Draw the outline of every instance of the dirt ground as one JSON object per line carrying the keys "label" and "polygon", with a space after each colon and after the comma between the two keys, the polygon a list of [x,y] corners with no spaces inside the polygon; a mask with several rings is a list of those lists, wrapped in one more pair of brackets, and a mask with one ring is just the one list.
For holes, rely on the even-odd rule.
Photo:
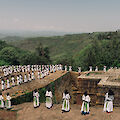
{"label": "dirt ground", "polygon": [[16,120],[16,112],[14,111],[1,110],[0,111],[0,120]]}
{"label": "dirt ground", "polygon": [[44,103],[41,104],[40,107],[34,109],[33,107],[33,103],[26,103],[19,105],[15,106],[14,110],[18,110],[17,115],[17,120],[120,120],[120,107],[116,107],[114,108],[114,112],[112,113],[107,113],[103,112],[103,106],[96,106],[90,107],[90,114],[88,115],[81,115],[80,110],[80,105],[71,105],[71,109],[70,112],[66,113],[62,113],[61,110],[61,104],[54,105],[51,109],[48,109],[46,108]]}

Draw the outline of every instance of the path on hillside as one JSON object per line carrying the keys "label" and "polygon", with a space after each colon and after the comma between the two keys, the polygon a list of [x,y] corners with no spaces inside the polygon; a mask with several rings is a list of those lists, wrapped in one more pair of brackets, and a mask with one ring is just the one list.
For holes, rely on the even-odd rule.
{"label": "path on hillside", "polygon": [[23,103],[23,104],[15,106],[14,110],[15,109],[20,111],[17,112],[17,120],[120,120],[120,114],[119,116],[120,111],[120,107],[117,107],[115,108],[113,113],[105,113],[101,110],[103,110],[103,106],[95,106],[90,108],[90,110],[91,110],[89,115],[83,116],[85,115],[81,115],[80,110],[80,105],[75,104],[70,107],[72,108],[70,112],[66,113],[62,113],[61,110],[61,104],[58,104],[54,105],[52,109],[50,109],[50,110],[45,107],[45,103],[42,103],[39,108],[34,109],[33,107],[33,103]]}

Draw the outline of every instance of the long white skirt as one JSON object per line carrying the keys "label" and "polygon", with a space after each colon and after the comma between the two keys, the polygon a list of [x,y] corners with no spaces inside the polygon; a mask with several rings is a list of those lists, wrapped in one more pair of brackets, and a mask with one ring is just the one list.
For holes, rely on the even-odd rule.
{"label": "long white skirt", "polygon": [[10,100],[6,100],[5,105],[7,109],[10,109],[11,107],[11,101]]}
{"label": "long white skirt", "polygon": [[33,103],[34,107],[38,107],[39,105],[39,98],[38,97],[34,97]]}
{"label": "long white skirt", "polygon": [[113,110],[113,102],[111,101],[105,101],[104,106],[104,110],[102,111],[107,112],[112,112]]}
{"label": "long white skirt", "polygon": [[62,108],[63,111],[70,111],[70,107],[69,100],[68,99],[64,99],[63,101]]}
{"label": "long white skirt", "polygon": [[0,100],[0,108],[4,108],[4,101],[2,100]]}
{"label": "long white skirt", "polygon": [[83,101],[81,109],[81,112],[89,113],[89,103],[84,101]]}
{"label": "long white skirt", "polygon": [[46,97],[46,106],[47,108],[51,108],[52,106],[52,98],[50,97]]}

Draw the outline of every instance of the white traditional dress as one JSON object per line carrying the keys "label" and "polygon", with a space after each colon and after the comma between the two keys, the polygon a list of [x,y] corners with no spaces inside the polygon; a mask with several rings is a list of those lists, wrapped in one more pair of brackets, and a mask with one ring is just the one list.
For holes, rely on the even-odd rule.
{"label": "white traditional dress", "polygon": [[72,66],[69,66],[69,71],[72,71]]}
{"label": "white traditional dress", "polygon": [[95,71],[98,71],[98,68],[97,65]]}
{"label": "white traditional dress", "polygon": [[18,75],[17,77],[17,85],[21,84],[20,83],[20,79]]}
{"label": "white traditional dress", "polygon": [[70,95],[68,94],[63,93],[63,98],[62,111],[66,111],[66,112],[70,111],[70,102],[69,104]]}
{"label": "white traditional dress", "polygon": [[113,102],[114,98],[113,95],[108,95],[108,93],[106,93],[105,98],[104,107],[103,111],[106,112],[112,112],[113,110]]}
{"label": "white traditional dress", "polygon": [[38,79],[40,79],[40,72],[38,70]]}
{"label": "white traditional dress", "polygon": [[65,71],[67,71],[67,66],[65,66]]}
{"label": "white traditional dress", "polygon": [[10,102],[11,98],[8,94],[8,96],[6,96],[6,101],[5,105],[7,109],[10,109],[11,107],[11,100]]}
{"label": "white traditional dress", "polygon": [[92,72],[92,66],[89,66],[90,70],[88,71]]}
{"label": "white traditional dress", "polygon": [[33,92],[33,102],[34,108],[38,107],[39,105],[39,93],[37,92]]}
{"label": "white traditional dress", "polygon": [[46,91],[46,96],[45,94],[46,98],[46,106],[47,108],[51,108],[52,106],[52,92],[50,91]]}
{"label": "white traditional dress", "polygon": [[23,83],[23,80],[22,75],[19,75],[19,79],[20,83]]}
{"label": "white traditional dress", "polygon": [[24,75],[24,81],[25,83],[28,82],[27,77],[27,75]]}
{"label": "white traditional dress", "polygon": [[15,86],[15,81],[14,77],[11,78],[12,82],[12,86]]}
{"label": "white traditional dress", "polygon": [[4,99],[2,95],[0,95],[0,108],[4,108]]}
{"label": "white traditional dress", "polygon": [[31,81],[31,74],[29,72],[28,76],[28,80]]}
{"label": "white traditional dress", "polygon": [[7,80],[7,89],[11,88],[10,87],[10,82],[8,78]]}
{"label": "white traditional dress", "polygon": [[82,97],[82,99],[83,101],[81,109],[81,113],[86,114],[90,113],[89,112],[89,107],[90,99],[89,95],[85,96],[84,94]]}
{"label": "white traditional dress", "polygon": [[5,88],[5,83],[2,79],[1,83],[1,87],[3,91]]}
{"label": "white traditional dress", "polygon": [[32,73],[32,77],[31,75],[32,80],[35,80],[34,73],[33,71]]}

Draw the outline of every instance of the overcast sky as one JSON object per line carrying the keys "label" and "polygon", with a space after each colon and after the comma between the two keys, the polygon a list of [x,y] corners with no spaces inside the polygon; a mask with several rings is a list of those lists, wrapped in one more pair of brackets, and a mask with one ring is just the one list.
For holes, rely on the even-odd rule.
{"label": "overcast sky", "polygon": [[41,31],[45,30],[50,31],[55,31],[74,32],[85,32],[106,31],[110,31],[115,30],[120,28],[120,0],[0,0],[0,30],[31,30],[36,31],[40,30]]}

